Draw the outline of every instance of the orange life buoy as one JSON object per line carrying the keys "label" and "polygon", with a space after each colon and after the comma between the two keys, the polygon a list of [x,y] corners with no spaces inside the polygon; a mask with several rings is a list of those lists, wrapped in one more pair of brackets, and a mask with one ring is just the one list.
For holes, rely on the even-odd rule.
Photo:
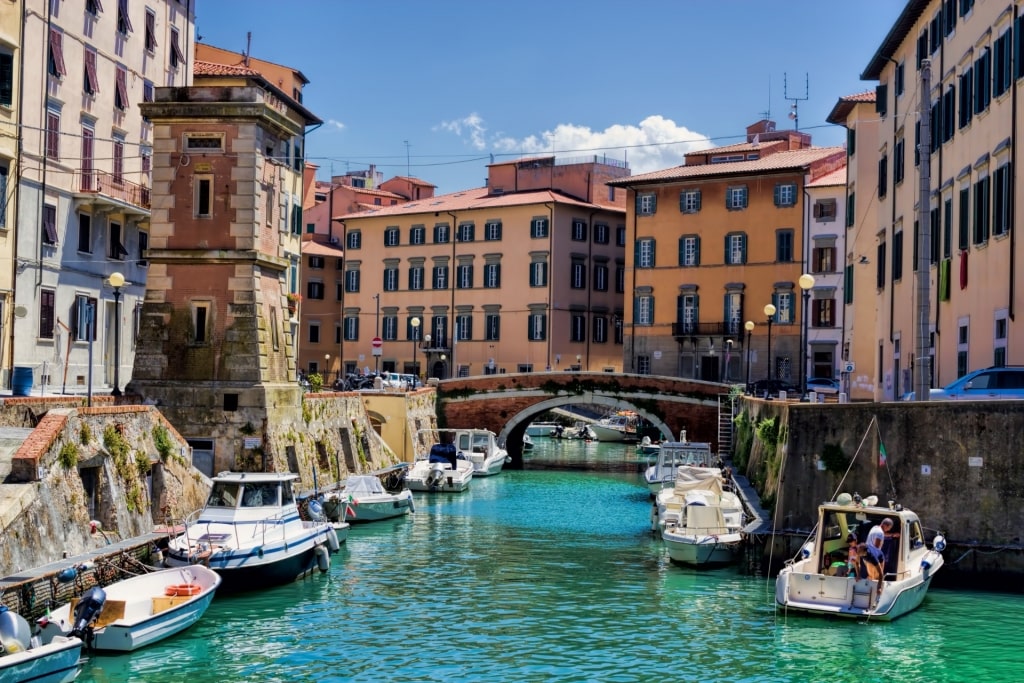
{"label": "orange life buoy", "polygon": [[168,596],[193,596],[197,595],[201,592],[202,588],[199,584],[178,584],[176,585],[170,585],[165,588],[165,594]]}

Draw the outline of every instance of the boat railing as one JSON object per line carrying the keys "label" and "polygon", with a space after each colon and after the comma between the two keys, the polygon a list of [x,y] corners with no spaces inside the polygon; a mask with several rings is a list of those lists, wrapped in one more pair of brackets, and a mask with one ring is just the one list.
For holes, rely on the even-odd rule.
{"label": "boat railing", "polygon": [[[202,523],[199,522],[199,516],[204,512],[205,508],[200,508],[190,513],[185,518],[183,522],[185,541],[190,548],[199,543],[200,537],[212,535],[211,525],[225,526],[234,528],[239,527],[252,526],[252,532],[248,539],[254,539],[262,534],[262,543],[266,543],[268,530],[276,531],[286,523],[282,513],[256,520],[208,520]],[[234,539],[235,550],[241,548],[242,534],[237,531],[229,535]]]}

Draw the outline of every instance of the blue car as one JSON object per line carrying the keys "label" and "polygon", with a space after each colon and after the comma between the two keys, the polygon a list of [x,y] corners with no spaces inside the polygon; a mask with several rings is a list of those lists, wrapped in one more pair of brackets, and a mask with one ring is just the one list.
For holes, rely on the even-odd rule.
{"label": "blue car", "polygon": [[[1024,367],[990,367],[969,373],[942,388],[930,389],[929,400],[1024,400]],[[911,392],[903,395],[903,400],[914,400],[915,393]]]}

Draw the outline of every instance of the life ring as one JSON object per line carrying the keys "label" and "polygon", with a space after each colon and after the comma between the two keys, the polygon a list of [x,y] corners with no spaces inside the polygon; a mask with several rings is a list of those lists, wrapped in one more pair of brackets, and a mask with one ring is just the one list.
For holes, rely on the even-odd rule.
{"label": "life ring", "polygon": [[165,595],[170,596],[193,596],[197,595],[202,591],[202,587],[197,584],[178,584],[165,586]]}

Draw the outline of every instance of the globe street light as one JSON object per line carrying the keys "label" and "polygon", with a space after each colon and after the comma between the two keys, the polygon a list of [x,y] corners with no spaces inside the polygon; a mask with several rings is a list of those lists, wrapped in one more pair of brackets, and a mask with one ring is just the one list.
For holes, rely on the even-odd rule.
{"label": "globe street light", "polygon": [[746,377],[747,391],[750,391],[750,366],[751,344],[752,331],[755,329],[755,323],[749,320],[744,323],[744,328],[747,333],[746,364]]}
{"label": "globe street light", "polygon": [[325,359],[325,369],[323,375],[323,383],[325,386],[329,384],[330,367],[330,360],[331,356],[330,353],[326,353],[324,357]]}
{"label": "globe street light", "polygon": [[413,346],[413,373],[418,377],[419,375],[416,357],[418,334],[418,329],[421,323],[420,318],[414,317],[409,321],[412,329],[411,334],[411,338]]}
{"label": "globe street light", "polygon": [[802,318],[800,358],[801,360],[801,396],[806,395],[807,379],[807,367],[809,358],[808,345],[809,347],[807,309],[811,289],[814,287],[815,279],[811,274],[805,273],[798,278],[798,284],[802,292]]}
{"label": "globe street light", "polygon": [[120,304],[121,288],[125,283],[125,277],[119,272],[114,272],[109,276],[108,281],[113,288],[114,293],[115,309],[114,346],[114,385],[111,395],[119,398],[122,394],[119,385],[120,349]]}
{"label": "globe street light", "polygon": [[424,372],[424,377],[426,377],[430,370],[430,356],[431,352],[429,350],[431,347],[432,338],[430,333],[423,335],[423,343],[425,350],[425,355],[426,359],[427,367]]}
{"label": "globe street light", "polygon": [[767,379],[772,380],[772,374],[771,337],[771,332],[773,320],[777,310],[773,304],[768,304],[764,306],[763,312],[767,318],[768,332],[767,354],[768,370],[768,375]]}

